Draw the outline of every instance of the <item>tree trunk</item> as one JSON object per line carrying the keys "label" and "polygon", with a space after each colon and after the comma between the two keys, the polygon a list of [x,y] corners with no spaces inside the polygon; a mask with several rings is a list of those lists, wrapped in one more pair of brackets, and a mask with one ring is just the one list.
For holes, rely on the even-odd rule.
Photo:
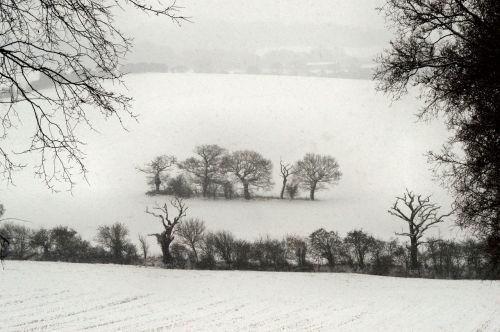
{"label": "tree trunk", "polygon": [[413,237],[411,237],[410,240],[410,265],[412,270],[417,269],[418,269],[418,250],[417,239]]}
{"label": "tree trunk", "polygon": [[156,175],[155,176],[155,180],[154,178],[156,192],[158,193],[160,189],[161,181],[159,175],[160,174]]}
{"label": "tree trunk", "polygon": [[335,267],[335,258],[333,254],[332,253],[328,253],[327,256],[328,265],[332,268]]}
{"label": "tree trunk", "polygon": [[121,245],[114,246],[112,250],[114,259],[114,263],[118,264],[122,264],[124,259],[123,256],[123,250]]}
{"label": "tree trunk", "polygon": [[203,179],[202,190],[202,195],[203,197],[207,197],[208,195],[208,189],[209,183],[207,178],[205,178]]}
{"label": "tree trunk", "polygon": [[361,270],[364,269],[365,266],[364,261],[364,255],[360,252],[358,252],[358,259],[359,267]]}
{"label": "tree trunk", "polygon": [[287,178],[285,176],[283,179],[282,186],[280,194],[280,199],[283,199],[284,198],[284,194],[287,182]]}
{"label": "tree trunk", "polygon": [[306,252],[305,248],[300,247],[297,249],[296,256],[297,254],[298,265],[301,267],[305,265],[306,259]]}
{"label": "tree trunk", "polygon": [[[44,245],[43,248],[43,258],[46,259],[49,257],[49,253],[50,247],[46,245]],[[0,244],[1,246],[1,242]]]}
{"label": "tree trunk", "polygon": [[167,237],[163,236],[160,241],[161,241],[160,244],[162,252],[162,262],[167,265],[172,263],[172,259],[173,261],[170,251],[170,244],[171,244],[173,240],[171,237]]}
{"label": "tree trunk", "polygon": [[191,248],[192,248],[195,260],[195,263],[198,263],[199,259],[198,261],[198,256],[196,248],[197,247],[193,244],[191,244]]}
{"label": "tree trunk", "polygon": [[244,188],[244,197],[247,201],[248,200],[252,197],[250,197],[249,188],[249,184],[247,183],[245,183],[243,184]]}
{"label": "tree trunk", "polygon": [[315,200],[314,194],[315,196],[316,185],[318,184],[314,183],[313,183],[310,189],[310,200]]}

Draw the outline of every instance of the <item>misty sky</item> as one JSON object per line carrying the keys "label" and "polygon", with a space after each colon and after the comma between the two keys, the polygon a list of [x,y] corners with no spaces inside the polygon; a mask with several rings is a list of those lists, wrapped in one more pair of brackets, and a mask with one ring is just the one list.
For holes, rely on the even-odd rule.
{"label": "misty sky", "polygon": [[312,0],[308,1],[286,0],[271,1],[267,0],[244,1],[238,0],[217,0],[189,1],[185,0],[176,2],[181,9],[179,13],[190,18],[192,23],[184,22],[180,26],[162,17],[140,14],[134,10],[126,10],[117,13],[117,21],[124,33],[134,38],[135,46],[134,53],[140,55],[138,61],[144,61],[148,52],[154,52],[159,46],[175,50],[194,49],[222,49],[254,51],[262,49],[283,48],[319,47],[353,49],[355,54],[365,55],[370,58],[383,49],[390,37],[385,25],[383,16],[374,9],[381,4],[381,0]]}
{"label": "misty sky", "polygon": [[181,12],[187,16],[192,17],[193,22],[201,22],[209,20],[221,20],[239,23],[259,22],[298,23],[331,23],[342,25],[358,27],[383,28],[383,18],[374,10],[382,2],[378,0],[264,0],[211,0],[195,1],[183,0],[176,3],[183,8]]}

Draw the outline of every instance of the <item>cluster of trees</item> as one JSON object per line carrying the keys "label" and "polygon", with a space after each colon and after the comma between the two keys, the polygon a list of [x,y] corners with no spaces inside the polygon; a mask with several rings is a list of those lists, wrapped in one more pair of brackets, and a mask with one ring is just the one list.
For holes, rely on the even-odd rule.
{"label": "cluster of trees", "polygon": [[[204,197],[223,197],[230,199],[238,195],[235,189],[238,185],[241,189],[241,195],[246,199],[251,199],[251,192],[257,189],[268,190],[273,186],[272,177],[273,163],[257,152],[248,150],[229,152],[225,149],[217,145],[201,145],[194,148],[195,156],[179,161],[173,156],[163,155],[157,157],[138,170],[148,174],[148,183],[154,186],[153,194],[165,193],[181,197],[188,197],[198,194]],[[281,200],[285,197],[286,192],[291,200],[297,196],[299,188],[309,191],[309,198],[314,201],[316,191],[324,188],[328,184],[334,184],[341,178],[338,162],[332,157],[309,153],[300,160],[293,164],[280,161],[280,173],[282,180],[280,195]],[[181,173],[174,176],[170,176],[175,166]]]}
{"label": "cluster of trees", "polygon": [[8,222],[2,225],[0,231],[8,241],[3,247],[3,258],[22,260],[30,259],[35,260],[75,262],[131,264],[139,262],[138,250],[128,237],[129,233],[127,227],[121,223],[99,226],[94,240],[96,244],[83,239],[75,230],[66,226],[57,226],[50,229],[43,228],[35,230],[21,224]]}

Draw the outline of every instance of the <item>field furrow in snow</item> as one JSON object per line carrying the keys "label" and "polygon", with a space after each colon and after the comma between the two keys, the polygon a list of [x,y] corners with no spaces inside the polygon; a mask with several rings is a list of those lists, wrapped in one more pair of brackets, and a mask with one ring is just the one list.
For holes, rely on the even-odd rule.
{"label": "field furrow in snow", "polygon": [[0,330],[4,331],[78,331],[82,330],[123,331],[171,330],[182,331],[262,331],[285,330],[310,331],[363,331],[500,331],[500,282],[408,279],[348,274],[288,273],[219,271],[195,271],[167,270],[129,266],[7,261],[0,275]]}

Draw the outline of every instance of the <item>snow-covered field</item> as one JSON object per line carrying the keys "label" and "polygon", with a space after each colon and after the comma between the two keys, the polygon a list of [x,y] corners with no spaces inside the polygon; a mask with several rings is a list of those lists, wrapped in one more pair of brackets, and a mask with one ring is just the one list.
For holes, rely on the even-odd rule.
{"label": "snow-covered field", "polygon": [[130,266],[8,261],[0,275],[0,331],[77,331],[86,329],[104,331],[168,331],[371,331],[500,331],[500,282],[409,279],[349,274],[248,272],[227,271],[194,271],[168,270]]}
{"label": "snow-covered field", "polygon": [[[105,122],[96,118],[94,123],[100,133],[82,133],[82,137],[88,144],[84,147],[89,175],[89,185],[81,181],[72,194],[64,192],[53,194],[33,180],[33,172],[30,167],[15,176],[15,186],[0,186],[0,200],[6,207],[8,216],[29,220],[32,227],[50,227],[61,224],[73,227],[87,239],[93,239],[98,225],[119,221],[128,225],[134,238],[137,233],[150,233],[159,229],[156,221],[144,213],[146,206],[165,202],[161,197],[150,198],[143,194],[148,189],[144,175],[134,168],[160,154],[174,154],[181,160],[192,155],[192,149],[199,144],[218,144],[231,150],[250,149],[258,151],[274,162],[274,180],[277,184],[271,194],[279,194],[279,159],[294,162],[308,152],[333,155],[338,160],[343,176],[338,185],[317,193],[318,202],[300,201],[219,201],[189,200],[188,216],[203,218],[210,230],[227,229],[244,238],[251,239],[267,233],[278,238],[290,232],[305,236],[321,226],[344,234],[354,228],[360,228],[386,239],[404,226],[386,211],[406,187],[425,194],[433,194],[433,200],[447,207],[450,200],[438,183],[434,183],[424,153],[431,149],[438,149],[448,134],[438,120],[432,123],[416,123],[415,114],[419,106],[414,97],[409,97],[398,103],[391,104],[387,97],[375,91],[375,84],[370,81],[325,78],[234,75],[170,74],[142,74],[127,76],[127,94],[134,98],[133,110],[140,115],[139,122],[126,121],[126,132],[114,121]],[[11,137],[23,142],[29,142],[27,121],[17,130],[12,130]],[[441,228],[441,235],[447,236],[450,232],[451,221]]]}

